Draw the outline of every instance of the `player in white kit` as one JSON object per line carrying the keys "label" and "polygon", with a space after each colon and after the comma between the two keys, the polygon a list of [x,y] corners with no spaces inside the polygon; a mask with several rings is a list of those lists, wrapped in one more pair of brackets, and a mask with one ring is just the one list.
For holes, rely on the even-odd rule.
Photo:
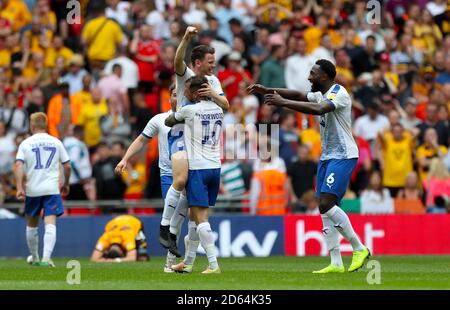
{"label": "player in white kit", "polygon": [[[56,218],[64,213],[64,209],[61,196],[69,194],[69,180],[71,172],[71,167],[69,157],[61,141],[46,133],[47,125],[47,116],[41,112],[30,115],[30,128],[33,135],[22,142],[19,146],[16,157],[15,171],[17,187],[17,199],[25,202],[25,211],[27,223],[26,232],[27,245],[31,255],[29,262],[36,266],[55,266],[51,257],[56,241]],[[39,238],[38,233],[39,216],[42,210],[45,224],[44,244],[42,261],[39,260],[38,247]],[[62,163],[64,170],[64,181],[62,187],[59,186],[60,168]]]}
{"label": "player in white kit", "polygon": [[[220,107],[224,110],[228,110],[229,104],[227,98],[225,97],[219,80],[213,73],[215,66],[214,48],[204,45],[200,45],[193,48],[190,59],[192,66],[191,70],[184,62],[186,50],[192,39],[198,32],[196,28],[189,26],[186,30],[185,34],[177,49],[174,61],[174,65],[176,73],[177,111],[188,102],[184,92],[186,80],[193,76],[205,76],[207,81],[199,91],[200,96],[208,97]],[[184,149],[183,125],[175,125],[169,133],[169,153],[172,164],[173,178],[173,183],[168,191],[165,206],[170,205],[176,205],[179,198],[186,185],[188,174],[188,165],[185,148]],[[169,228],[169,221],[162,221],[160,229],[160,243],[175,255],[180,256],[176,244],[176,239],[173,228]],[[193,221],[190,225],[196,225]]]}
{"label": "player in white kit", "polygon": [[340,250],[339,233],[352,244],[353,250],[352,262],[348,270],[350,272],[360,269],[370,256],[368,248],[363,245],[353,229],[348,216],[339,206],[340,202],[344,195],[359,156],[358,149],[351,132],[351,109],[352,101],[350,96],[344,87],[335,83],[336,69],[333,63],[324,59],[320,59],[312,66],[308,80],[312,83],[311,91],[306,94],[293,90],[281,89],[268,89],[261,85],[251,85],[247,90],[251,92],[259,92],[265,94],[265,102],[270,105],[274,105],[304,113],[320,116],[320,131],[322,152],[317,172],[316,193],[320,200],[319,207],[323,223],[323,233],[331,258],[331,264],[313,273],[341,273],[345,271],[342,261]]}
{"label": "player in white kit", "polygon": [[[169,132],[171,128],[165,125],[165,119],[175,111],[177,102],[176,96],[175,85],[172,85],[169,89],[170,96],[171,110],[156,115],[150,119],[143,131],[133,142],[129,147],[126,153],[120,162],[116,165],[115,172],[120,175],[127,167],[129,159],[140,151],[150,138],[157,136],[158,139],[159,162],[162,196],[165,201],[167,194],[173,182],[171,163],[169,157],[168,138]],[[187,200],[185,196],[181,194],[181,196],[175,205],[165,203],[162,216],[161,225],[164,221],[169,223],[177,239],[188,210]],[[174,271],[169,267],[176,263],[175,255],[168,250],[164,271],[169,273]]]}
{"label": "player in white kit", "polygon": [[214,239],[208,219],[208,208],[214,206],[219,192],[221,160],[220,155],[220,138],[223,120],[223,111],[216,103],[201,95],[200,90],[207,81],[205,77],[195,75],[187,80],[185,86],[185,96],[189,101],[178,111],[174,114],[170,115],[166,121],[166,125],[171,126],[184,121],[185,144],[188,157],[189,169],[186,193],[190,210],[190,218],[188,235],[189,240],[184,261],[171,267],[178,272],[192,272],[193,265],[199,241],[205,250],[209,265],[203,274],[220,273],[220,269],[217,262],[217,256]]}

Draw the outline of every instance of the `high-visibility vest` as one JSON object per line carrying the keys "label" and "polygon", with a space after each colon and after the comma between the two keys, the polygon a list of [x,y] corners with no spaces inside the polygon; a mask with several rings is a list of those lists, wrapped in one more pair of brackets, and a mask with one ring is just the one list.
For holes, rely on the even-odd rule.
{"label": "high-visibility vest", "polygon": [[287,199],[288,195],[286,188],[287,177],[286,173],[276,170],[263,170],[254,172],[254,177],[260,182],[260,191],[258,199],[256,214],[259,215],[268,215],[266,216],[282,215],[286,214]]}

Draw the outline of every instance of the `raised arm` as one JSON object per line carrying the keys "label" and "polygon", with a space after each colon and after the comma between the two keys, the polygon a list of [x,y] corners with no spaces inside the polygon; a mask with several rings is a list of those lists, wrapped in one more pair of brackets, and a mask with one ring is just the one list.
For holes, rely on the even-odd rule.
{"label": "raised arm", "polygon": [[247,88],[247,92],[250,93],[259,93],[264,95],[269,94],[277,93],[282,97],[286,99],[300,101],[307,101],[307,99],[306,94],[305,94],[301,92],[284,88],[268,88],[260,84],[252,84]]}
{"label": "raised arm", "polygon": [[303,113],[314,115],[322,115],[330,112],[334,110],[335,108],[334,104],[326,102],[317,103],[315,102],[311,102],[297,101],[285,99],[276,92],[274,93],[265,95],[265,102],[269,105],[273,105],[282,107],[297,111]]}
{"label": "raised arm", "polygon": [[186,51],[192,39],[198,32],[198,31],[195,27],[189,26],[188,26],[184,35],[176,51],[174,62],[174,65],[176,74],[182,76],[184,73],[186,69],[186,63],[185,65],[184,60],[186,53]]}

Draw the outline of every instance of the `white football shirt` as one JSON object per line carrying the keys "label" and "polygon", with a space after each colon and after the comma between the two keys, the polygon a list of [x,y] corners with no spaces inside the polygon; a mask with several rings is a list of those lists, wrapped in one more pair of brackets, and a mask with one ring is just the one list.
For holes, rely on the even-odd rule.
{"label": "white football shirt", "polygon": [[188,103],[175,113],[176,120],[185,122],[184,130],[185,144],[188,157],[189,170],[216,169],[221,167],[220,150],[220,140],[223,121],[223,111],[217,104],[212,101],[202,101],[195,103]]}
{"label": "white football shirt", "polygon": [[[177,106],[177,111],[189,101],[184,95],[185,85],[185,81],[191,77],[196,75],[190,68],[186,66],[186,69],[183,75],[176,74],[176,84]],[[205,76],[212,88],[216,93],[220,95],[224,95],[219,79],[214,75],[209,76],[205,74]]]}
{"label": "white football shirt", "polygon": [[59,183],[59,173],[60,163],[64,164],[70,161],[67,153],[61,141],[58,139],[46,133],[37,133],[26,139],[20,144],[17,153],[16,160],[23,161],[26,175],[26,183],[25,188],[26,196],[35,197],[60,194]]}
{"label": "white football shirt", "polygon": [[335,110],[320,116],[320,131],[322,152],[320,160],[339,159],[345,159],[358,158],[359,155],[357,146],[352,134],[351,123],[351,111],[352,101],[350,96],[344,87],[338,84],[334,84],[325,94],[318,92],[309,92],[307,95],[308,101],[327,104],[332,104]]}
{"label": "white football shirt", "polygon": [[158,139],[159,161],[160,175],[172,175],[172,170],[171,163],[169,157],[168,138],[168,134],[171,128],[166,126],[165,125],[165,119],[171,115],[172,111],[162,113],[158,114],[151,118],[144,129],[142,135],[148,139],[149,139],[157,135]]}

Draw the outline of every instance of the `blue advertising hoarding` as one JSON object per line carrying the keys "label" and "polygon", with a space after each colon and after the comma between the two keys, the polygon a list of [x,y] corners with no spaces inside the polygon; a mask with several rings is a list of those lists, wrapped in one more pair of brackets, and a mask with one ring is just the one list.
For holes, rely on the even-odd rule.
{"label": "blue advertising hoarding", "polygon": [[[236,216],[211,216],[210,221],[216,240],[215,244],[221,257],[231,257],[284,255],[284,230],[283,217],[263,217],[238,215]],[[90,256],[96,242],[102,233],[105,225],[112,217],[108,216],[98,216],[94,217],[66,217],[58,219],[57,226],[57,241],[53,255],[57,257],[83,257]],[[25,219],[6,219],[0,221],[0,257],[24,257],[28,255],[25,236]],[[142,220],[149,247],[148,251],[150,256],[164,256],[167,252],[158,243],[160,216],[151,216],[149,217],[138,217]],[[40,230],[40,252],[42,249],[42,241],[44,229],[41,223]],[[181,241],[187,232],[187,222],[183,227]],[[184,251],[184,243],[180,241],[180,250]],[[203,252],[200,247],[199,252]]]}

